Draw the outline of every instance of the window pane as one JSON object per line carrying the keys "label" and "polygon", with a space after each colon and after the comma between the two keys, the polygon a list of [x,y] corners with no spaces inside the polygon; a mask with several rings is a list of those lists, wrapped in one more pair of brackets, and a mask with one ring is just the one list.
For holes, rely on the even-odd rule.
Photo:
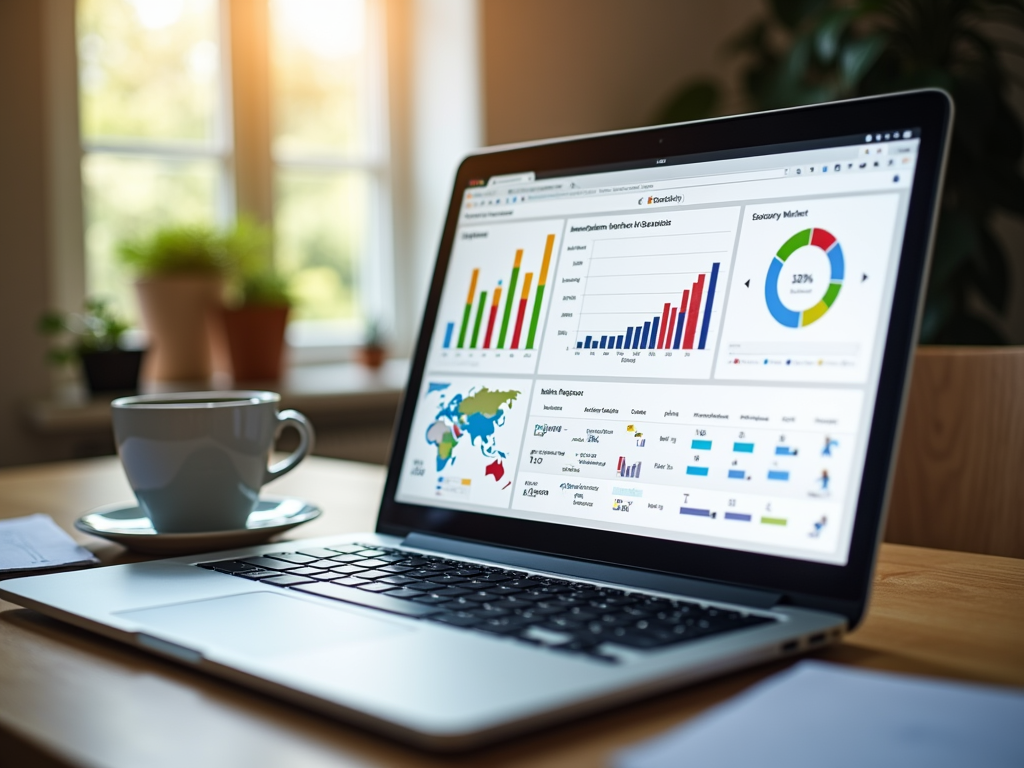
{"label": "window pane", "polygon": [[137,315],[131,275],[120,265],[116,252],[118,244],[127,238],[145,234],[162,225],[176,223],[214,223],[217,199],[219,170],[215,161],[171,161],[92,154],[83,159],[83,184],[85,191],[87,286],[87,295],[112,298],[119,311],[134,319]]}
{"label": "window pane", "polygon": [[361,154],[367,151],[365,8],[364,0],[271,0],[270,9],[272,89],[274,109],[274,151],[280,153]]}
{"label": "window pane", "polygon": [[368,245],[367,228],[368,216],[367,201],[371,193],[369,176],[360,172],[323,172],[280,168],[277,173],[275,219],[275,257],[277,265],[289,278],[298,303],[295,309],[295,319],[361,321],[365,303],[360,298],[360,260],[366,258]]}
{"label": "window pane", "polygon": [[80,0],[77,6],[82,136],[87,140],[122,138],[214,142],[217,136],[217,103],[221,74],[218,28],[218,0]]}

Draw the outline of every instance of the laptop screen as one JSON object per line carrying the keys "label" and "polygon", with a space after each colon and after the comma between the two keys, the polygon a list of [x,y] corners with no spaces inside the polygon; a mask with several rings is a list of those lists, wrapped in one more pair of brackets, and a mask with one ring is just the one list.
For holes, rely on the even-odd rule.
{"label": "laptop screen", "polygon": [[396,489],[397,501],[841,565],[848,559],[918,148],[919,131],[908,126],[882,133],[602,167],[473,179],[462,192],[457,227],[429,348]]}

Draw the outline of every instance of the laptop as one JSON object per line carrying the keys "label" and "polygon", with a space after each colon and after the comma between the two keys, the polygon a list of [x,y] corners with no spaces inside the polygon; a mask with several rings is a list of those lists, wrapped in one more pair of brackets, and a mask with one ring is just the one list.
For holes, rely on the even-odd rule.
{"label": "laptop", "polygon": [[253,546],[225,552],[3,581],[2,598],[222,678],[425,748],[461,750],[736,670],[834,644],[858,624],[866,610],[918,327],[952,116],[948,95],[931,90],[488,150],[468,157],[458,170],[404,402],[397,419],[387,480],[375,532]]}

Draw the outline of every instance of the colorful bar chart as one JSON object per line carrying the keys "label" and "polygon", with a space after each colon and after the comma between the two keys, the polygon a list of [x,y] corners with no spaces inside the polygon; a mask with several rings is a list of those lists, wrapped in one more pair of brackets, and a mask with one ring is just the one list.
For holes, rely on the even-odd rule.
{"label": "colorful bar chart", "polygon": [[622,333],[615,332],[598,336],[591,333],[576,342],[576,349],[635,349],[678,350],[705,349],[710,326],[711,315],[716,294],[720,264],[715,261],[709,273],[700,273],[689,289],[684,290],[677,307],[666,301],[648,322],[622,329]]}
{"label": "colorful bar chart", "polygon": [[626,478],[640,478],[641,462],[637,462],[629,464],[624,456],[619,456],[616,471],[618,476]]}
{"label": "colorful bar chart", "polygon": [[[517,248],[507,288],[500,279],[491,290],[477,290],[480,279],[480,268],[472,270],[458,337],[453,342],[458,349],[535,349],[546,287],[554,249],[555,234],[547,234],[540,270],[534,287],[535,272],[526,272],[522,275],[521,290],[517,296],[524,250]],[[452,348],[455,324],[449,321],[446,326],[442,348]],[[527,310],[532,295],[533,300],[528,323]]]}

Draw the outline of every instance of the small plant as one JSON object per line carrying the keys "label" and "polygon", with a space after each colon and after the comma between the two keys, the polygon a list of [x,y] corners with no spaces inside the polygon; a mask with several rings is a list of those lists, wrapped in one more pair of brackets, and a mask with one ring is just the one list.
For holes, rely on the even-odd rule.
{"label": "small plant", "polygon": [[123,336],[129,327],[128,323],[112,311],[104,298],[86,299],[83,313],[70,313],[48,312],[40,318],[39,329],[43,334],[55,338],[62,336],[62,340],[50,348],[48,358],[56,364],[62,364],[89,353],[118,350]]}
{"label": "small plant", "polygon": [[226,237],[211,227],[203,225],[170,225],[159,228],[152,234],[123,242],[118,249],[121,261],[143,278],[179,274],[225,274],[232,271],[236,264],[236,256],[227,246]]}
{"label": "small plant", "polygon": [[271,306],[278,307],[283,306],[290,307],[294,302],[286,279],[271,268],[258,271],[252,271],[242,277],[240,286],[241,306]]}

